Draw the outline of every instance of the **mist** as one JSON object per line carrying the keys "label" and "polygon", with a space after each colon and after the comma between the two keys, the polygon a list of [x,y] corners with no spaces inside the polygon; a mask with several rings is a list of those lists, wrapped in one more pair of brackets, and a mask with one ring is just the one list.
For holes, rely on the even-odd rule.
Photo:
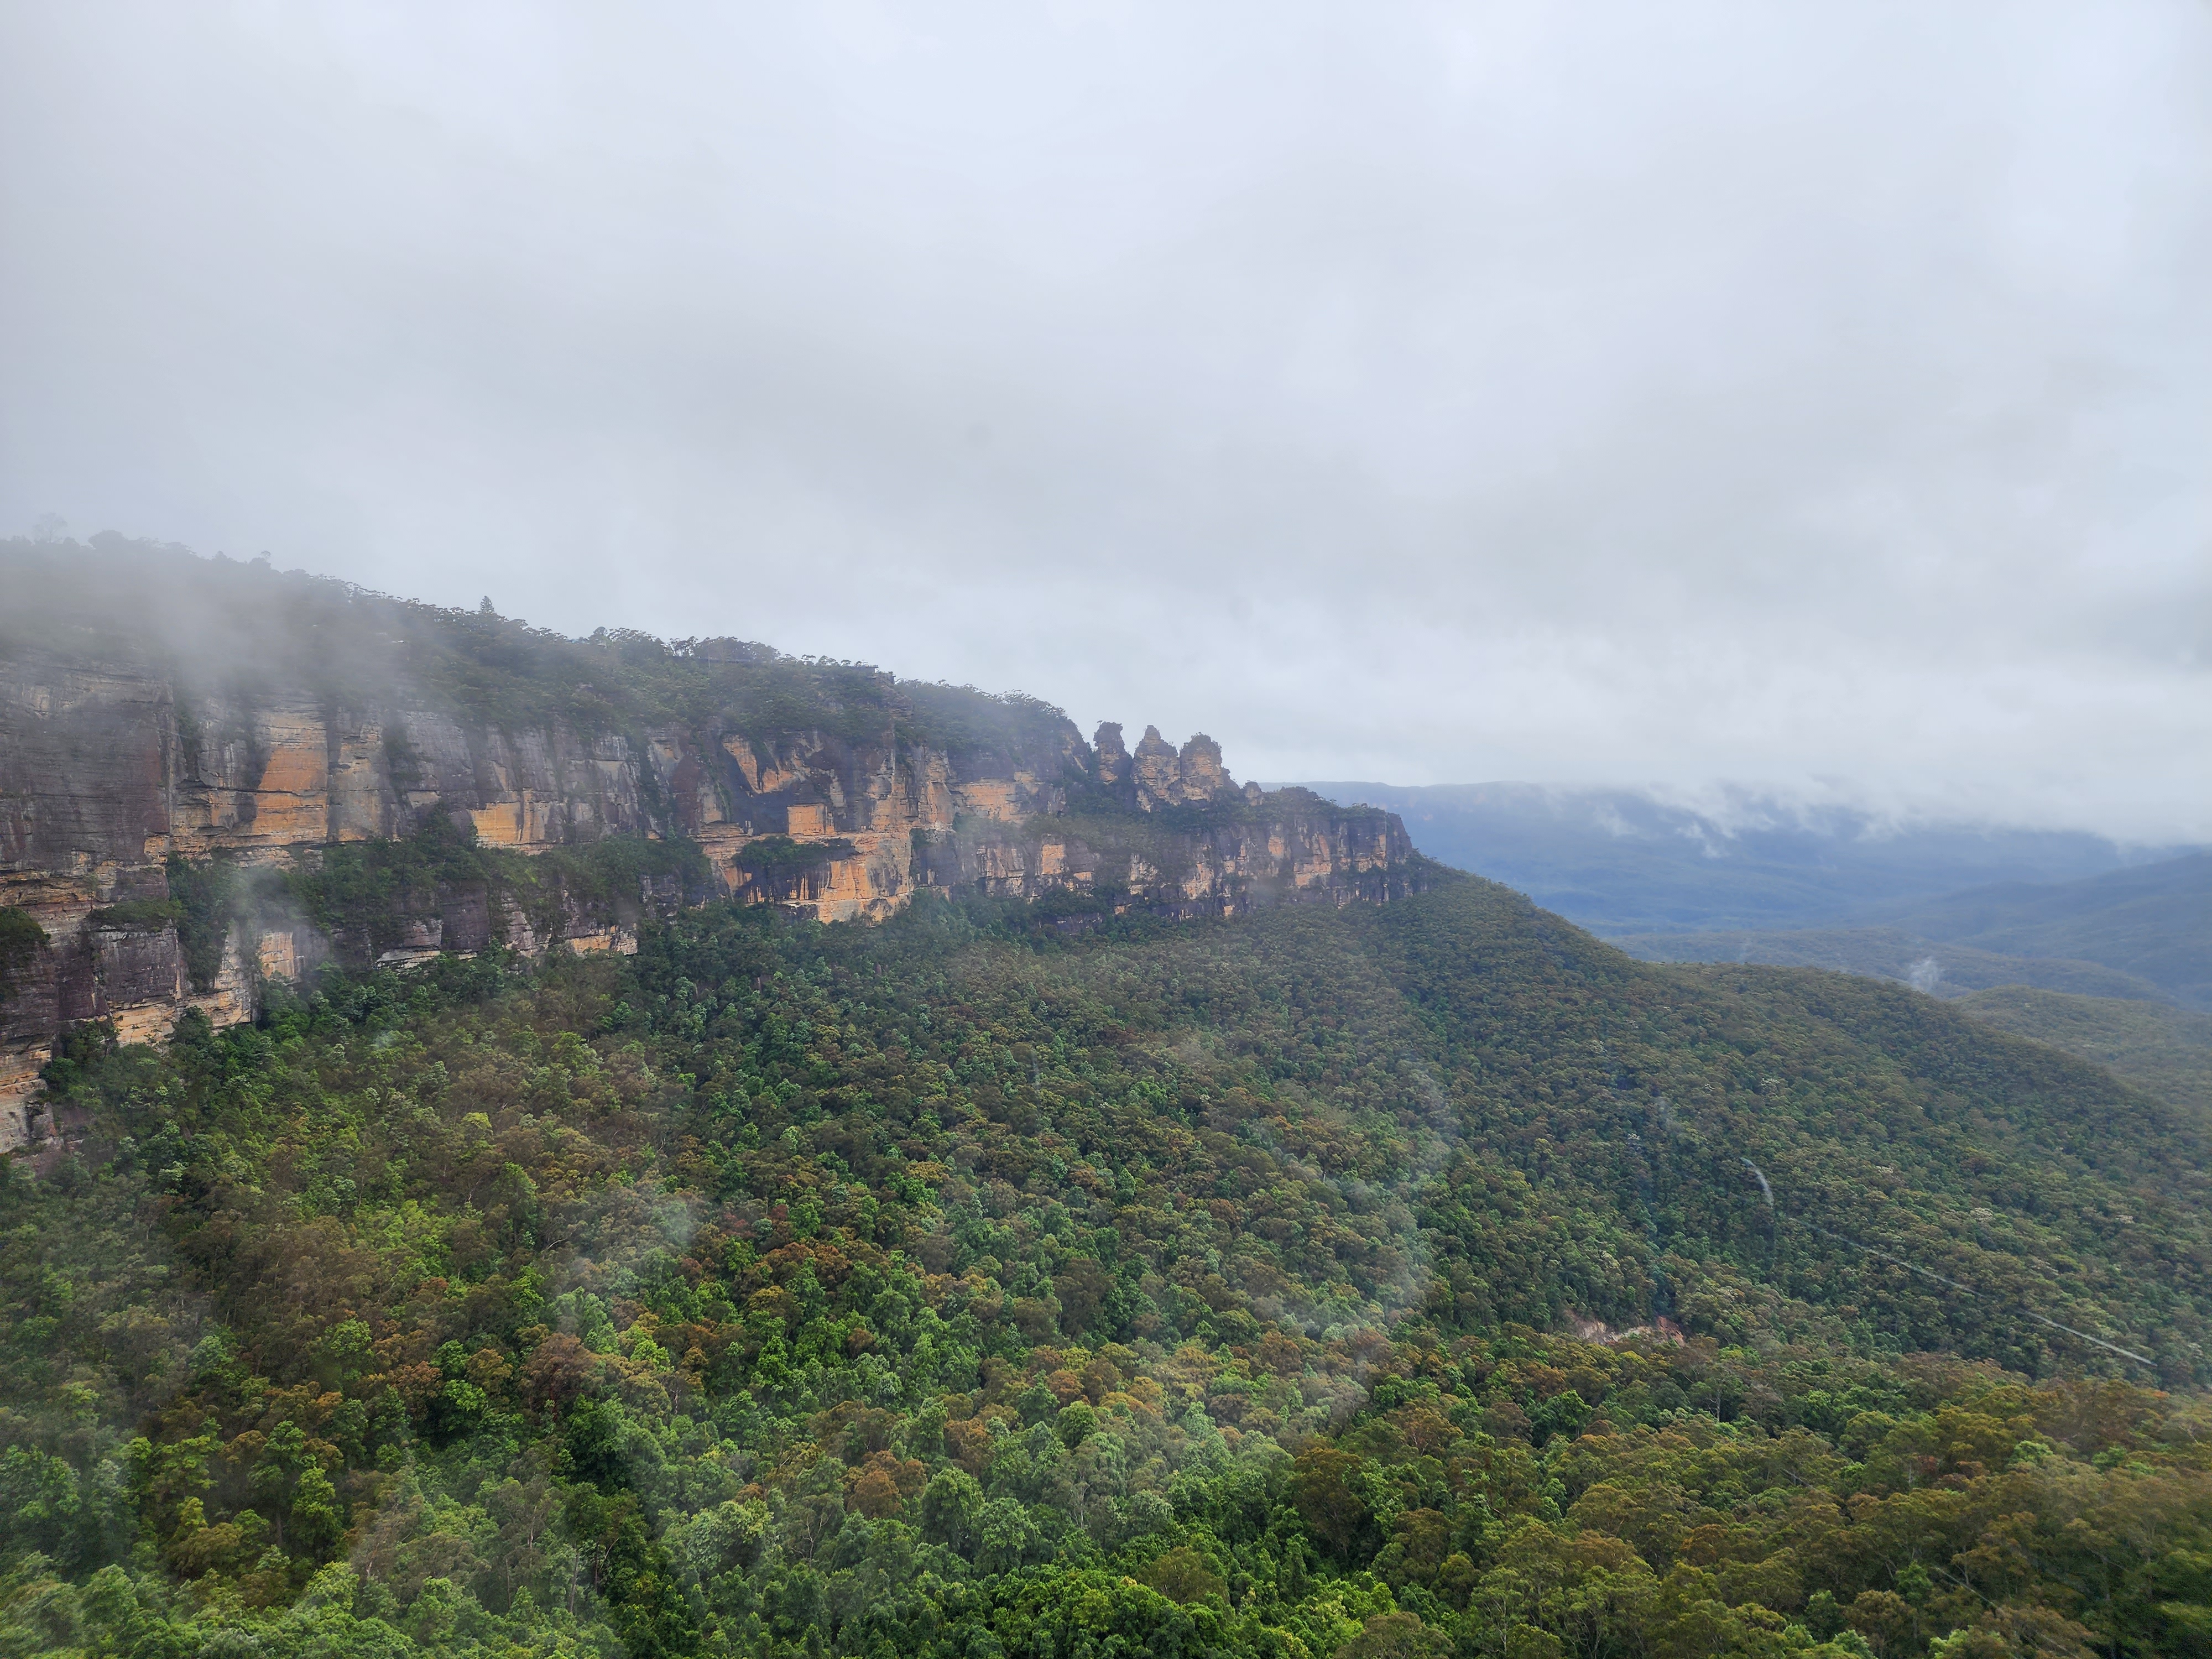
{"label": "mist", "polygon": [[750,639],[1049,699],[1074,715],[1213,734],[1239,776],[1732,787],[1911,817],[1988,820],[2157,841],[2212,839],[2212,55],[2203,4],[2109,5],[1219,8],[1060,3],[1037,9],[124,6],[0,9],[0,532],[149,536],[583,633],[602,625]]}

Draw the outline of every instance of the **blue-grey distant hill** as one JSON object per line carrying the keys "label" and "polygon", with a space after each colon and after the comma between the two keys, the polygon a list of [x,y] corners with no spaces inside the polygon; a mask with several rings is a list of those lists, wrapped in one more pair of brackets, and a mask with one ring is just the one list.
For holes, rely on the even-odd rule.
{"label": "blue-grey distant hill", "polygon": [[1726,930],[1790,930],[1883,921],[1918,932],[1900,920],[1915,904],[2002,884],[2047,885],[2125,871],[2189,849],[2126,848],[2100,836],[2075,832],[1950,826],[1897,828],[1847,809],[1802,810],[1755,798],[1738,798],[1722,813],[1700,812],[1629,790],[1567,789],[1516,784],[1405,787],[1359,782],[1310,782],[1305,787],[1340,803],[1366,802],[1399,812],[1422,853],[1516,888],[1546,907],[1602,935]]}
{"label": "blue-grey distant hill", "polygon": [[2212,856],[2200,853],[2059,884],[2008,883],[1978,888],[1936,902],[1898,907],[1892,925],[1951,950],[1981,951],[2009,958],[2088,963],[2155,986],[2163,995],[2186,1007],[2212,1010]]}

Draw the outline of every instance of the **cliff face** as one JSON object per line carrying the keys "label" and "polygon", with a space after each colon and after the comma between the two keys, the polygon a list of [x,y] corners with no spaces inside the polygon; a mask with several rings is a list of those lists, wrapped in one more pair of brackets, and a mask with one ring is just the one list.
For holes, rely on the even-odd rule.
{"label": "cliff face", "polygon": [[[500,621],[368,599],[325,583],[306,591],[324,610],[262,619],[232,662],[190,661],[149,635],[59,620],[0,635],[0,906],[44,933],[0,972],[0,1147],[23,1140],[36,1077],[59,1032],[88,1019],[112,1019],[126,1041],[160,1034],[188,1006],[222,1024],[251,1017],[260,981],[301,974],[325,960],[397,963],[501,941],[524,951],[634,948],[638,918],[702,896],[677,882],[518,907],[468,883],[418,880],[374,928],[318,927],[284,915],[234,921],[189,964],[172,879],[204,867],[313,871],[331,849],[403,840],[440,821],[471,832],[477,846],[530,854],[628,836],[695,842],[706,856],[705,890],[826,921],[883,919],[924,890],[1024,897],[1074,895],[1064,926],[1133,908],[1169,915],[1231,913],[1275,902],[1386,902],[1420,884],[1420,867],[1395,815],[1235,786],[1210,738],[1172,748],[1151,727],[1132,754],[1111,724],[1089,744],[1059,712],[1027,701],[904,684],[853,665],[804,664],[736,642],[561,641]],[[344,676],[318,674],[302,629],[368,663]],[[350,636],[381,628],[382,657]],[[517,685],[539,703],[516,718]]]}

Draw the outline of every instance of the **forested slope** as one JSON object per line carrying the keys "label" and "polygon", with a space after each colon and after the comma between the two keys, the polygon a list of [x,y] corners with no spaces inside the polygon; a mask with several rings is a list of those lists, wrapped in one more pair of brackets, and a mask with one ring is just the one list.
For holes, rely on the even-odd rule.
{"label": "forested slope", "polygon": [[1986,1025],[2051,1045],[2106,1068],[2138,1088],[2212,1118],[2212,1015],[2154,1002],[2066,994],[2014,985],[1978,992],[1960,1001],[1962,1010]]}
{"label": "forested slope", "polygon": [[2201,1122],[2091,1067],[1899,988],[1808,971],[1639,964],[1491,884],[1468,880],[1401,903],[1177,924],[1129,919],[1070,937],[1030,906],[926,899],[882,927],[827,927],[718,902],[643,927],[635,959],[442,959],[411,975],[338,975],[221,1034],[189,1017],[166,1048],[115,1048],[83,1027],[49,1075],[70,1152],[2,1186],[1,1651],[301,1653],[1620,1655],[2212,1652],[2212,1419],[2201,1400],[2208,1282]]}

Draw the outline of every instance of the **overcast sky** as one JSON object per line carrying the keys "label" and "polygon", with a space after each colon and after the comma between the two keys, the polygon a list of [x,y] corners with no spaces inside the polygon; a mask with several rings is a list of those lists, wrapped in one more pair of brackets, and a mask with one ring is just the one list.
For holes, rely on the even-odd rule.
{"label": "overcast sky", "polygon": [[5,4],[0,19],[0,534],[44,515],[277,562],[580,632],[602,623],[740,636],[1052,699],[1078,718],[1211,731],[1240,776],[1752,784],[2160,838],[2212,832],[2212,5],[2172,3],[1249,6]]}

